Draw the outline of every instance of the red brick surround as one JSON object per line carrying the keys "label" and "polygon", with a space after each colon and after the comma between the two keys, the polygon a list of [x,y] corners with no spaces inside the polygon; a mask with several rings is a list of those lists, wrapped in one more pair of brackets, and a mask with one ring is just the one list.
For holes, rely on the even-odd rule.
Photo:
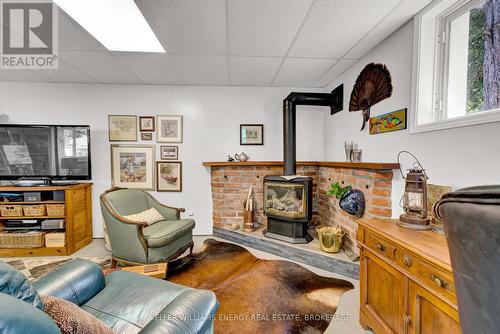
{"label": "red brick surround", "polygon": [[[311,165],[299,164],[297,168],[297,175],[311,176],[313,180],[313,224],[323,224],[340,227],[349,235],[345,242],[345,247],[353,253],[358,254],[356,241],[357,225],[357,218],[346,213],[339,208],[337,198],[325,195],[331,184],[338,181],[362,190],[366,199],[366,209],[364,218],[386,218],[392,216],[391,203],[392,179],[393,175],[392,169],[377,169],[339,168],[319,165],[312,162]],[[266,218],[263,214],[263,177],[267,175],[283,175],[283,167],[278,165],[242,165],[238,166],[229,165],[227,166],[211,166],[211,178],[213,209],[213,222],[216,227],[226,228],[231,224],[242,224],[243,217],[243,204],[245,200],[250,186],[254,188],[255,206],[255,223],[266,226]]]}

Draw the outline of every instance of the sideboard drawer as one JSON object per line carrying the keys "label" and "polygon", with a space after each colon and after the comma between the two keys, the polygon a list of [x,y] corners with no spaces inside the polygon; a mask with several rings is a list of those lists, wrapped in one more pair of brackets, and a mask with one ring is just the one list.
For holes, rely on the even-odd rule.
{"label": "sideboard drawer", "polygon": [[454,282],[452,274],[443,270],[433,266],[423,261],[419,261],[418,268],[417,276],[437,291],[445,295],[454,302],[456,302],[456,294]]}
{"label": "sideboard drawer", "polygon": [[395,245],[383,238],[379,236],[368,231],[365,231],[365,245],[377,254],[385,256],[391,260],[395,260],[396,247]]}

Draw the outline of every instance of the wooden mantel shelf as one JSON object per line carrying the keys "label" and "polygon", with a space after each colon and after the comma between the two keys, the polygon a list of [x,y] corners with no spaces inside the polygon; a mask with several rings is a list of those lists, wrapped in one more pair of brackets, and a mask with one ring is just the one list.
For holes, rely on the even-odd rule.
{"label": "wooden mantel shelf", "polygon": [[[297,161],[297,166],[309,166],[314,165],[326,167],[343,168],[358,169],[381,170],[390,170],[399,169],[399,163],[387,163],[365,162],[356,163],[352,162],[341,162],[319,161]],[[208,167],[242,166],[282,166],[284,162],[280,161],[257,161],[235,162],[226,162],[203,162],[203,166]]]}

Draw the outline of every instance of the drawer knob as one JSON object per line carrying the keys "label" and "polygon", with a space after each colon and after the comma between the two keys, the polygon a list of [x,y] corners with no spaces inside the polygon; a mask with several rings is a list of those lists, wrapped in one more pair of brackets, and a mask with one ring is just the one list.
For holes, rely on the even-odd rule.
{"label": "drawer knob", "polygon": [[410,257],[406,255],[404,255],[402,259],[403,263],[408,267],[411,267],[412,265],[412,261]]}
{"label": "drawer knob", "polygon": [[444,288],[447,284],[447,282],[443,279],[437,276],[435,276],[433,275],[432,279],[435,284],[439,287]]}
{"label": "drawer knob", "polygon": [[381,251],[384,252],[386,248],[385,247],[385,246],[380,243],[378,243],[376,244],[377,248]]}

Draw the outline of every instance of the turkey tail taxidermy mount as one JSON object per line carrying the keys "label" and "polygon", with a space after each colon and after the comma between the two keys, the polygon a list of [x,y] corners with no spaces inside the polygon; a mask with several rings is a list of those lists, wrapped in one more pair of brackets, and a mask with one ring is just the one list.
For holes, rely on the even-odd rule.
{"label": "turkey tail taxidermy mount", "polygon": [[362,70],[355,82],[350,98],[349,111],[362,111],[363,115],[363,121],[361,131],[363,130],[370,117],[370,108],[377,103],[391,96],[393,88],[390,72],[384,64],[380,64],[370,63]]}

